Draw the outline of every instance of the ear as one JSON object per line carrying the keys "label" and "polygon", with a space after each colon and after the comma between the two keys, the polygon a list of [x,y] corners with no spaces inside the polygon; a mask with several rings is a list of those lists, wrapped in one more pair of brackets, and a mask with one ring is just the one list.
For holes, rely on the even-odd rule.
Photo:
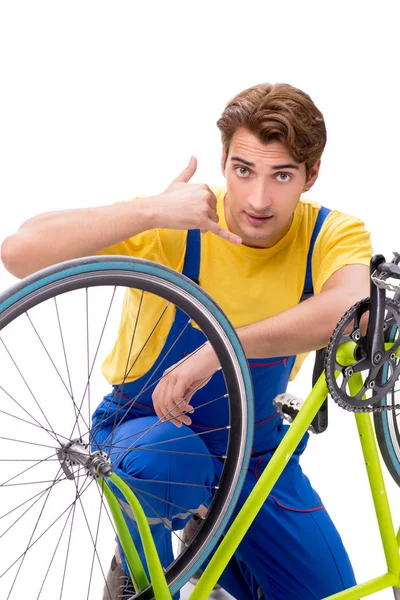
{"label": "ear", "polygon": [[316,181],[318,177],[321,163],[321,160],[318,160],[310,170],[307,180],[303,189],[303,193],[309,191]]}
{"label": "ear", "polygon": [[222,150],[221,163],[221,168],[223,176],[226,177],[226,163],[227,157],[225,149]]}

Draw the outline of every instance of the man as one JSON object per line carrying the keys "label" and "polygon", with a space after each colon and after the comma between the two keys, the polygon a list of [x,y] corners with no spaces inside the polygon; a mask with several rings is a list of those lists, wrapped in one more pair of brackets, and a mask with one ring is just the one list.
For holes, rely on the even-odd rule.
{"label": "man", "polygon": [[[197,273],[189,273],[219,303],[237,330],[251,367],[255,392],[254,448],[249,471],[238,505],[242,505],[286,431],[271,402],[277,393],[283,392],[301,364],[300,355],[325,346],[337,321],[349,306],[369,293],[370,238],[360,220],[300,199],[301,194],[310,190],[318,176],[326,135],[323,116],[306,93],[285,84],[262,84],[242,92],[228,103],[218,123],[223,138],[222,168],[227,188],[211,189],[206,185],[189,183],[196,170],[195,158],[162,194],[105,207],[43,214],[28,221],[2,244],[2,258],[7,270],[20,277],[48,265],[75,257],[97,254],[125,254],[153,259],[186,274],[189,260],[196,255]],[[263,598],[270,600],[305,600],[322,598],[355,584],[353,572],[342,542],[320,499],[299,467],[299,457],[307,444],[304,438],[221,578],[220,584],[239,600]],[[219,364],[210,345],[206,344],[191,357],[190,353],[203,343],[195,327],[190,327],[177,352],[174,344],[181,329],[173,316],[161,328],[150,353],[135,357],[135,366],[123,391],[125,399],[133,399],[155,365],[162,350],[174,348],[165,375],[125,420],[114,438],[122,441],[142,429],[144,421],[162,419],[164,427],[152,428],[157,443],[171,437],[171,427],[175,432],[202,427],[191,393],[199,384],[212,377],[200,391],[205,398],[210,388],[224,390],[216,372]],[[125,304],[118,339],[102,370],[114,388],[94,413],[93,424],[99,444],[108,439],[110,424],[121,407],[113,400],[124,375],[130,337],[123,334],[133,327],[135,298],[131,296]],[[141,456],[140,466],[133,448],[128,448],[123,460],[114,455],[114,464],[129,478],[150,480],[155,467],[165,469],[160,478],[177,479],[157,456]],[[180,475],[201,483],[186,501],[187,510],[207,504],[211,482],[218,474],[218,465],[211,459],[190,469],[175,469]],[[161,558],[165,565],[173,559],[169,531],[160,523],[151,526]],[[121,575],[120,559],[126,573],[125,559],[116,552],[105,598],[114,600],[122,590],[116,578]],[[215,456],[213,441],[204,436],[194,443],[201,446],[199,454]],[[175,519],[169,511],[158,507],[160,520],[167,519],[179,530],[189,519]],[[218,408],[207,409],[208,426],[218,422]],[[202,231],[201,242],[186,231]],[[144,483],[140,491],[150,495],[153,488]],[[157,314],[154,305],[148,307],[148,314]],[[172,369],[186,353],[190,357]],[[170,503],[182,504],[182,497]],[[132,525],[132,537],[138,538]]]}

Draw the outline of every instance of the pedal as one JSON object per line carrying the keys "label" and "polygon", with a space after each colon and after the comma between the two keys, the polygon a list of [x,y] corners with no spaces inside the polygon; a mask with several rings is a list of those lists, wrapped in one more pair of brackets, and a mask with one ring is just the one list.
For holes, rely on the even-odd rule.
{"label": "pedal", "polygon": [[[291,394],[287,393],[284,393],[279,395],[274,398],[273,403],[276,407],[278,412],[282,417],[290,423],[292,423],[296,417],[304,403],[304,400]],[[317,433],[314,427],[314,419],[307,430],[313,433]]]}

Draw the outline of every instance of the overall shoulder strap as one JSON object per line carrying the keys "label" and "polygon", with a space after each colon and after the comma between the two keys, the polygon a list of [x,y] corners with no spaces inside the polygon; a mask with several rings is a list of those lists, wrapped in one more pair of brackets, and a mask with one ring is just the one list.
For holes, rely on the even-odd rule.
{"label": "overall shoulder strap", "polygon": [[326,218],[330,214],[331,210],[324,207],[321,207],[319,211],[317,219],[315,223],[313,232],[311,237],[309,249],[307,259],[307,267],[306,272],[305,283],[301,300],[302,301],[314,295],[312,276],[312,259],[315,242],[321,230],[323,224]]}
{"label": "overall shoulder strap", "polygon": [[188,230],[187,234],[186,249],[184,265],[183,270],[183,274],[198,284],[200,265],[200,257],[201,245],[200,230]]}

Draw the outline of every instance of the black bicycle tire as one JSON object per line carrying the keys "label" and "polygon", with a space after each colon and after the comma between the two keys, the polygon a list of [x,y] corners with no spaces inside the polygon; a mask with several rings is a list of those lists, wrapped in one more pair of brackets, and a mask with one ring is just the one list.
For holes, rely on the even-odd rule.
{"label": "black bicycle tire", "polygon": [[[394,413],[395,411],[374,412],[374,426],[379,449],[386,467],[396,484],[400,487],[400,433],[398,423]],[[395,404],[394,391],[390,392],[391,400],[391,404]],[[380,403],[382,407],[387,404],[387,399],[385,396]],[[400,303],[400,297],[397,293],[393,299],[395,302]],[[396,335],[388,332],[388,341],[393,341],[390,336]]]}

